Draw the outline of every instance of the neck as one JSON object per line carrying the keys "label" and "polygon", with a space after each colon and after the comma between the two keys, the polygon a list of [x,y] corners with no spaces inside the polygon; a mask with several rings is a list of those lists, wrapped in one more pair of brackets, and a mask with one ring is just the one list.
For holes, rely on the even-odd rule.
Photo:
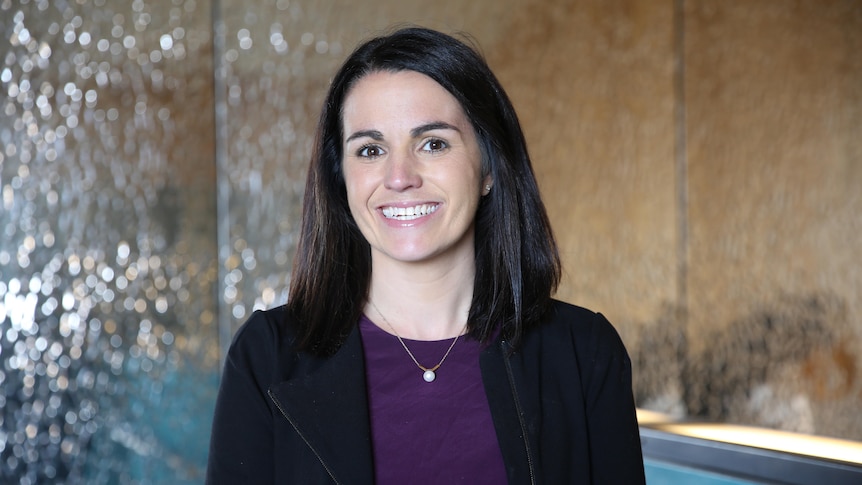
{"label": "neck", "polygon": [[463,333],[472,301],[475,271],[474,259],[442,267],[417,264],[389,264],[374,260],[368,299],[374,302],[373,307],[369,302],[365,306],[365,313],[385,331],[392,333],[387,321],[401,337],[416,340],[440,340],[454,337]]}

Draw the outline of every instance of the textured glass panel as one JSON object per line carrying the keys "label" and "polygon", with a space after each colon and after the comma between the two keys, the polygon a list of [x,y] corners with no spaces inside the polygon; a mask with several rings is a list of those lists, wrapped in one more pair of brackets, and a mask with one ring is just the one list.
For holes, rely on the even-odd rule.
{"label": "textured glass panel", "polygon": [[0,483],[120,483],[201,481],[216,381],[217,353],[214,312],[215,248],[211,33],[207,3],[178,0],[168,2],[120,1],[66,2],[0,1],[0,137],[3,149],[0,153],[0,366]]}

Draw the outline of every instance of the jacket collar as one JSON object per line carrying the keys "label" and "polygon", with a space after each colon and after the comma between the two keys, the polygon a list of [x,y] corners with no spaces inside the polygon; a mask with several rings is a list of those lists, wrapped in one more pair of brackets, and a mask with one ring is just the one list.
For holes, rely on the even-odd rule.
{"label": "jacket collar", "polygon": [[328,358],[311,360],[308,366],[302,366],[291,378],[272,387],[270,393],[280,410],[321,461],[336,483],[372,483],[374,478],[369,414],[366,393],[365,364],[359,331],[357,325],[336,354]]}

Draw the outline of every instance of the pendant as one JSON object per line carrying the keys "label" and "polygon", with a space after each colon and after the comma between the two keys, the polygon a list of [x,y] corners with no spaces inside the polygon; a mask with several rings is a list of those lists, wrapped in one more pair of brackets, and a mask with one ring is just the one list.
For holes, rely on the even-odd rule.
{"label": "pendant", "polygon": [[423,379],[427,382],[429,383],[434,381],[436,377],[436,375],[434,371],[430,370],[426,370],[423,375]]}

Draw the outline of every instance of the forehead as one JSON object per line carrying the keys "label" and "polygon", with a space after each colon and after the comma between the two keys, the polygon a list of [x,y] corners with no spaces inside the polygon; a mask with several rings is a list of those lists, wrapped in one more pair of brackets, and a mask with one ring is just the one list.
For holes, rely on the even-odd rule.
{"label": "forehead", "polygon": [[438,83],[428,76],[414,71],[376,71],[365,75],[355,82],[346,95],[342,111],[342,120],[346,130],[364,127],[359,125],[400,120],[406,123],[413,122],[446,121],[451,123],[468,124],[463,108],[454,96]]}

